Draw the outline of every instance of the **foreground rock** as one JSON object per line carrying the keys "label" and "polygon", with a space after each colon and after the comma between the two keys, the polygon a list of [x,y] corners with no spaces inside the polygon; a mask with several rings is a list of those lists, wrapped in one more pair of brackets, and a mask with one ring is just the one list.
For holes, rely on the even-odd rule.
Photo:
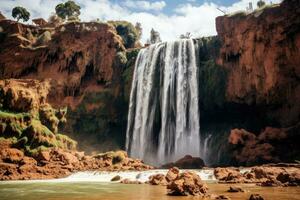
{"label": "foreground rock", "polygon": [[174,167],[177,167],[181,169],[200,169],[204,167],[205,165],[203,160],[199,157],[193,157],[189,155],[186,155],[186,156],[180,159],[174,163],[168,163],[162,166],[162,168],[167,169]]}
{"label": "foreground rock", "polygon": [[264,200],[264,199],[261,195],[257,194],[251,194],[250,198],[248,199],[251,200]]}
{"label": "foreground rock", "polygon": [[234,168],[216,168],[214,171],[215,176],[219,181],[221,183],[255,183],[262,186],[300,186],[300,165],[294,165],[282,167],[276,166],[271,166],[265,165],[257,167],[252,167],[249,172],[241,173],[238,169]]}
{"label": "foreground rock", "polygon": [[166,176],[162,174],[155,174],[157,175],[153,175],[149,177],[149,182],[147,182],[151,185],[161,185],[166,186],[168,183],[167,179],[166,181]]}
{"label": "foreground rock", "polygon": [[207,193],[207,189],[206,185],[202,182],[201,178],[195,173],[190,171],[186,171],[182,173],[180,173],[179,169],[175,167],[171,168],[170,168],[166,175],[166,176],[162,174],[158,174],[150,176],[149,179],[148,183],[152,185],[160,185],[167,186],[168,191],[168,195],[179,196],[185,196],[190,195],[199,196],[203,196]]}
{"label": "foreground rock", "polygon": [[208,189],[206,185],[202,181],[200,177],[195,173],[190,171],[187,171],[180,174],[173,180],[169,183],[167,187],[169,196],[170,195],[183,196],[191,195],[198,196],[204,196],[207,192]]}
{"label": "foreground rock", "polygon": [[60,149],[53,149],[39,153],[35,158],[26,156],[20,151],[16,149],[11,148],[0,150],[0,180],[13,180],[36,179],[46,179],[59,178],[67,176],[74,172],[79,171],[98,170],[109,171],[132,170],[147,170],[153,168],[142,163],[142,161],[129,158],[126,152],[121,151],[115,152],[110,152],[93,156],[86,156],[78,154],[76,151],[68,151]]}
{"label": "foreground rock", "polygon": [[245,191],[241,188],[237,187],[231,187],[226,191],[229,192],[234,193],[239,192],[243,192]]}
{"label": "foreground rock", "polygon": [[127,184],[142,184],[142,182],[136,180],[124,179],[123,180],[122,179],[120,183]]}

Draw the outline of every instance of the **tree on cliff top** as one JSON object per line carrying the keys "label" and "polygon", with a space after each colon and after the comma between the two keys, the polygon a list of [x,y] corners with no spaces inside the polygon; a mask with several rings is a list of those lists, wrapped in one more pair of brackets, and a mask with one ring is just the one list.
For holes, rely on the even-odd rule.
{"label": "tree on cliff top", "polygon": [[23,21],[24,22],[28,21],[30,17],[30,14],[24,7],[18,6],[14,8],[13,8],[12,12],[12,16],[13,18],[17,18],[17,20],[18,22],[21,18]]}
{"label": "tree on cliff top", "polygon": [[257,6],[260,8],[264,6],[265,6],[266,3],[262,0],[260,0],[257,2]]}
{"label": "tree on cliff top", "polygon": [[66,3],[62,3],[58,4],[55,8],[57,16],[65,20],[66,19],[70,20],[76,18],[74,19],[79,19],[80,11],[81,7],[78,5],[73,1],[67,1]]}

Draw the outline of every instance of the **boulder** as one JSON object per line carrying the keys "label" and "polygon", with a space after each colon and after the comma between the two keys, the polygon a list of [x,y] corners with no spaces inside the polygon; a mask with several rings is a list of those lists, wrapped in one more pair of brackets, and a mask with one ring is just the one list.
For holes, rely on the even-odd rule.
{"label": "boulder", "polygon": [[176,179],[178,177],[179,173],[179,169],[177,167],[174,167],[170,168],[166,175],[166,177],[165,177],[168,182],[169,182]]}
{"label": "boulder", "polygon": [[187,171],[182,173],[169,183],[167,187],[169,196],[170,195],[181,196],[193,195],[196,196],[201,195],[199,196],[204,196],[207,192],[207,187],[202,181],[200,177],[195,173],[190,171]]}
{"label": "boulder", "polygon": [[231,200],[228,196],[224,195],[220,195],[218,196],[217,196],[213,199],[220,200]]}
{"label": "boulder", "polygon": [[244,181],[244,177],[243,176],[238,169],[228,167],[230,168],[218,168],[214,169],[214,174],[216,178],[217,179],[222,182],[229,182],[233,183],[238,182],[242,182]]}
{"label": "boulder", "polygon": [[21,151],[17,149],[13,148],[9,148],[5,149],[2,149],[0,152],[0,160],[1,160],[7,163],[16,163],[20,162],[23,158],[24,157],[24,153]]}
{"label": "boulder", "polygon": [[121,180],[121,176],[117,175],[115,176],[111,179],[112,182]]}
{"label": "boulder", "polygon": [[23,165],[37,165],[37,162],[34,158],[25,156],[21,161],[20,164]]}
{"label": "boulder", "polygon": [[251,200],[264,200],[264,198],[259,194],[251,194],[250,198],[248,199]]}
{"label": "boulder", "polygon": [[166,168],[177,167],[181,169],[200,169],[204,167],[205,165],[203,160],[199,157],[193,157],[189,155],[187,155],[182,158],[178,160],[174,163],[169,163],[162,166],[162,168]]}
{"label": "boulder", "polygon": [[149,177],[149,184],[154,185],[162,185],[166,186],[168,183],[166,179],[165,175],[161,174],[155,174],[157,175],[153,175]]}
{"label": "boulder", "polygon": [[37,158],[39,161],[49,161],[50,159],[50,151],[40,151]]}
{"label": "boulder", "polygon": [[226,191],[229,192],[233,193],[238,192],[243,192],[245,191],[241,188],[237,187],[233,187],[229,186],[231,187]]}
{"label": "boulder", "polygon": [[127,184],[142,184],[142,182],[136,180],[124,179],[123,180],[122,179],[120,183]]}

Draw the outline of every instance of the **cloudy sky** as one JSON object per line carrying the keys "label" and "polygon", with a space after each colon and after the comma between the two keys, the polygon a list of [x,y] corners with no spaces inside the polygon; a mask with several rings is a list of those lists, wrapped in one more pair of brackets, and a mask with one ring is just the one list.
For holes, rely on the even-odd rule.
{"label": "cloudy sky", "polygon": [[[217,9],[218,8],[228,13],[246,9],[250,2],[252,2],[255,8],[258,0],[147,0],[75,0],[81,7],[81,21],[88,21],[95,20],[98,18],[103,21],[110,20],[127,20],[133,23],[140,22],[143,28],[143,32],[142,41],[145,42],[149,36],[149,33],[152,28],[160,32],[163,41],[174,40],[182,33],[191,32],[194,37],[207,36],[216,34],[215,23],[215,17],[222,15],[224,14]],[[62,0],[0,0],[0,11],[7,17],[11,17],[11,11],[14,6],[23,6],[29,10],[32,18],[41,17],[48,19],[49,15],[55,11],[55,7],[58,3],[65,2]],[[266,0],[267,3],[277,3],[282,0]]]}

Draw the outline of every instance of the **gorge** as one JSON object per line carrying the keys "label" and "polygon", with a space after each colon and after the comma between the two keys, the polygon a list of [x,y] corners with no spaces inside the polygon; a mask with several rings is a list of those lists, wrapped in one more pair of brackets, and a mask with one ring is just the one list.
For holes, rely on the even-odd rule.
{"label": "gorge", "polygon": [[[217,36],[183,39],[146,45],[132,39],[138,31],[130,22],[123,21],[91,22],[69,21],[59,24],[31,25],[0,17],[0,181],[0,200],[11,186],[15,190],[29,188],[24,194],[31,200],[31,187],[51,188],[47,195],[59,199],[72,199],[80,190],[83,199],[86,195],[94,199],[101,197],[111,199],[135,199],[152,192],[156,200],[166,193],[166,188],[149,188],[145,183],[178,188],[178,184],[187,180],[199,186],[202,192],[206,194],[205,182],[219,194],[223,194],[228,183],[247,188],[246,193],[228,194],[234,199],[244,199],[257,191],[272,199],[299,199],[299,189],[285,186],[300,186],[300,147],[300,5],[298,0],[284,0],[281,4],[268,5],[250,12],[238,12],[217,17],[215,21]],[[60,184],[74,192],[69,196],[54,196],[57,187],[51,183]],[[47,179],[40,182],[5,182],[9,180],[24,180],[28,179]],[[23,198],[17,193],[7,192],[7,198]],[[91,196],[82,182],[84,182],[96,192]],[[279,190],[260,186],[283,186]],[[118,183],[137,184],[141,186],[125,186]],[[106,186],[109,192],[98,191]],[[141,189],[134,195],[136,188]],[[171,195],[162,199],[171,199]]]}

